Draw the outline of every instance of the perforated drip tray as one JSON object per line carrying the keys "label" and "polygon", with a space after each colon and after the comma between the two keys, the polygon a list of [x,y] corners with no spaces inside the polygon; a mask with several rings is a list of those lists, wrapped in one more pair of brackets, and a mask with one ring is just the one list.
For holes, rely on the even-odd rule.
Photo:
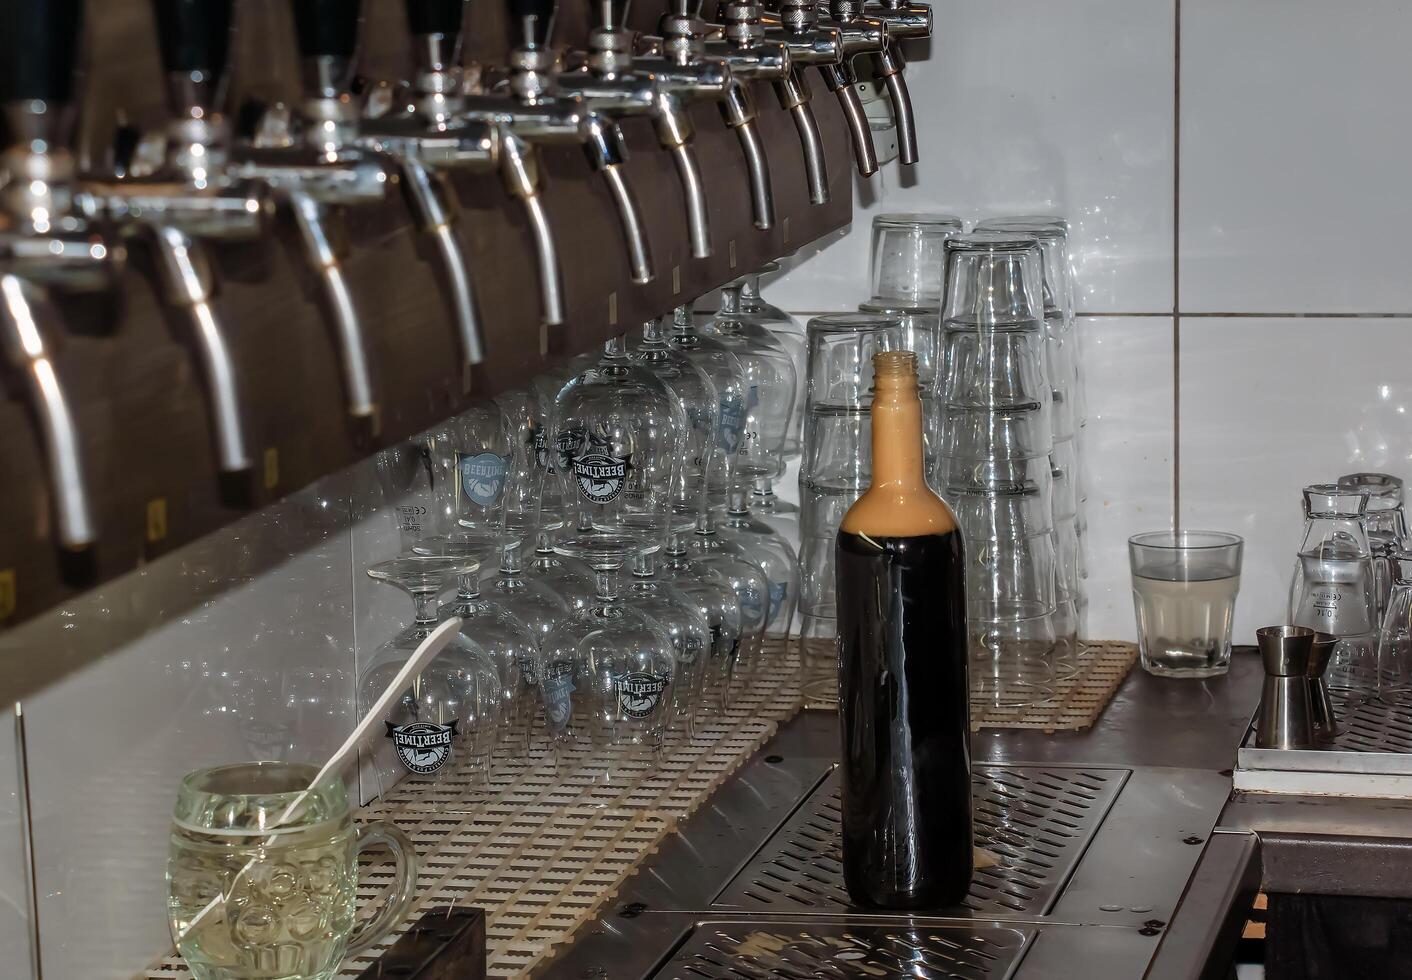
{"label": "perforated drip tray", "polygon": [[[1025,766],[974,768],[974,844],[997,859],[993,867],[977,867],[969,894],[958,909],[937,910],[941,916],[981,916],[1046,915],[1125,782],[1128,770]],[[828,775],[717,897],[712,907],[779,913],[844,911],[851,906],[844,886],[841,859],[840,777],[837,769]]]}
{"label": "perforated drip tray", "polygon": [[1403,692],[1384,700],[1338,690],[1333,692],[1333,707],[1341,732],[1333,739],[1308,749],[1269,749],[1257,747],[1253,727],[1239,750],[1234,782],[1235,789],[1245,792],[1406,799],[1412,798],[1412,783],[1405,777],[1412,776],[1412,693]]}
{"label": "perforated drip tray", "polygon": [[1044,762],[992,763],[973,767],[975,845],[987,852],[963,904],[916,913],[871,911],[851,906],[842,879],[837,730],[808,714],[794,720],[672,832],[572,942],[534,975],[536,980],[781,980],[864,978],[1122,978],[1142,976],[1164,937],[1230,789],[1227,777],[1197,770],[1071,765]]}
{"label": "perforated drip tray", "polygon": [[875,977],[959,978],[963,980],[996,980],[1009,976],[1035,933],[1034,929],[850,924],[713,921],[701,924],[653,976],[654,980],[697,980],[766,980],[770,978],[842,978]]}
{"label": "perforated drip tray", "polygon": [[1349,697],[1334,691],[1334,709],[1340,720],[1341,731],[1328,748],[1334,751],[1351,752],[1412,754],[1412,702],[1407,694],[1400,694],[1394,701],[1366,700],[1349,705]]}

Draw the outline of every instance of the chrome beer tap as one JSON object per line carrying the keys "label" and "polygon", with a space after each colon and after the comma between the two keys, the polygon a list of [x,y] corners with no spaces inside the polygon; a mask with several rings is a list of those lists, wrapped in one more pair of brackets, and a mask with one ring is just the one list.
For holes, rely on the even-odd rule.
{"label": "chrome beer tap", "polygon": [[672,155],[684,193],[689,240],[693,258],[707,258],[711,253],[709,222],[704,186],[692,146],[695,129],[679,88],[650,72],[633,68],[633,33],[623,27],[628,0],[591,0],[599,15],[599,24],[590,32],[582,65],[576,70],[562,73],[557,80],[560,92],[577,97],[590,108],[607,116],[648,115],[653,121],[659,144]]}
{"label": "chrome beer tap", "polygon": [[[863,14],[863,0],[829,0],[828,8],[830,16],[822,19],[823,26],[837,28],[844,49],[842,63],[823,69],[825,81],[836,94],[844,110],[851,132],[860,173],[868,177],[877,170],[877,159],[868,122],[856,89],[858,79],[853,63],[855,57],[866,54],[882,58],[888,49],[888,26],[883,20]],[[900,133],[904,124],[899,110],[898,128]],[[898,74],[898,83],[905,95],[905,84]],[[910,120],[910,101],[907,101],[906,110]],[[899,146],[904,138],[899,136]]]}
{"label": "chrome beer tap", "polygon": [[[773,61],[776,48],[783,53],[778,59],[781,71],[754,75],[772,81],[781,106],[790,112],[800,139],[811,204],[823,204],[829,200],[825,155],[815,116],[810,105],[810,91],[799,77],[797,65],[837,63],[841,56],[837,33],[814,30],[816,37],[804,42],[787,33],[782,36],[766,27],[761,6],[746,0],[731,0],[719,8],[723,24],[719,32],[724,41],[708,40],[708,53],[715,53],[723,42],[735,50],[737,59],[748,54],[759,54]],[[737,61],[730,61],[733,71],[741,76],[741,64]]]}
{"label": "chrome beer tap", "polygon": [[[359,144],[388,155],[398,163],[409,204],[424,232],[432,237],[446,271],[467,365],[476,365],[484,360],[476,301],[463,247],[457,230],[452,190],[443,176],[452,171],[486,175],[511,165],[520,148],[508,145],[500,128],[482,121],[469,121],[459,117],[462,80],[458,61],[463,4],[461,0],[409,1],[405,8],[409,30],[414,40],[416,73],[404,99],[395,100],[406,106],[402,112],[375,114],[370,106],[357,134]],[[557,324],[562,318],[552,244],[535,187],[527,189],[525,203],[537,241],[549,241],[550,266],[541,265],[542,278],[557,285],[545,290],[544,321]]]}
{"label": "chrome beer tap", "polygon": [[778,81],[786,77],[793,66],[788,46],[777,39],[766,39],[759,6],[746,0],[729,0],[720,7],[721,24],[704,24],[706,31],[704,50],[706,56],[723,60],[730,66],[735,77],[747,81],[759,80]]}
{"label": "chrome beer tap", "polygon": [[353,145],[361,110],[350,91],[353,57],[356,45],[358,4],[347,0],[295,0],[293,9],[305,96],[292,112],[280,104],[267,109],[253,134],[234,147],[229,173],[268,184],[289,208],[310,264],[317,273],[339,353],[348,414],[358,426],[373,435],[380,430],[380,408],[364,329],[341,265],[346,255],[339,219],[341,206],[377,203],[386,199],[391,180],[383,158]]}
{"label": "chrome beer tap", "polygon": [[74,204],[75,163],[71,150],[73,74],[81,34],[82,0],[5,0],[0,3],[0,21],[8,28],[0,38],[0,108],[11,143],[0,155],[0,351],[24,381],[49,477],[53,524],[59,544],[68,551],[85,551],[97,538],[77,424],[53,359],[54,345],[65,331],[61,316],[49,297],[48,288],[82,293],[112,289],[123,266],[124,249],[106,243]]}
{"label": "chrome beer tap", "polygon": [[229,126],[219,110],[221,82],[227,57],[232,7],[230,0],[164,0],[155,6],[170,118],[155,144],[163,156],[151,169],[119,149],[112,175],[86,175],[79,201],[90,215],[111,222],[129,236],[153,249],[156,259],[157,287],[162,300],[181,311],[193,339],[207,393],[217,465],[224,474],[247,474],[255,464],[246,429],[239,380],[216,301],[218,284],[206,240],[246,241],[267,234],[271,203],[267,188],[257,182],[228,175]]}
{"label": "chrome beer tap", "polygon": [[639,67],[679,86],[689,97],[713,99],[718,102],[727,125],[737,134],[747,165],[755,226],[765,231],[774,225],[774,210],[768,163],[755,123],[757,111],[749,89],[725,58],[708,56],[706,43],[710,31],[699,15],[700,0],[671,0],[669,8],[659,22],[660,38],[645,37],[639,38],[639,51],[645,56],[635,62]]}
{"label": "chrome beer tap", "polygon": [[901,39],[930,37],[933,29],[933,16],[930,4],[904,0],[879,0],[865,3],[864,13],[885,23],[889,42],[877,58],[877,73],[884,81],[896,114],[900,163],[913,165],[918,159],[914,113],[904,73],[906,64],[900,45]]}
{"label": "chrome beer tap", "polygon": [[642,284],[653,278],[649,249],[638,206],[622,168],[627,158],[626,142],[617,124],[607,115],[596,110],[574,92],[561,89],[558,56],[548,44],[555,0],[509,0],[513,34],[520,40],[509,54],[508,111],[501,95],[468,97],[467,111],[498,117],[514,134],[532,143],[582,145],[593,170],[603,176],[617,208],[634,281]]}
{"label": "chrome beer tap", "polygon": [[[781,40],[789,46],[793,68],[783,81],[774,83],[780,104],[791,111],[804,148],[806,171],[810,185],[811,201],[818,205],[829,200],[825,154],[810,103],[811,91],[802,74],[804,66],[814,66],[825,72],[842,64],[844,50],[841,35],[837,29],[819,26],[816,0],[778,0],[777,10],[762,13],[761,18],[768,36]],[[866,140],[866,153],[875,157],[869,131]]]}

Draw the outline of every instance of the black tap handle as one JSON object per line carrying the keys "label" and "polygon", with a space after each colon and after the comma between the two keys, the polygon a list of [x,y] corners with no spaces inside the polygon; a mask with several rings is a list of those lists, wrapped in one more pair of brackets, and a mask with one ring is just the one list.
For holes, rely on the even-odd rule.
{"label": "black tap handle", "polygon": [[361,0],[293,0],[292,6],[299,54],[305,58],[325,56],[352,59],[356,49]]}
{"label": "black tap handle", "polygon": [[555,7],[555,0],[509,0],[510,17],[521,26],[523,43],[543,46],[547,44]]}
{"label": "black tap handle", "polygon": [[225,69],[229,47],[233,0],[152,0],[157,23],[159,46],[164,69],[168,72],[202,72],[214,79],[222,75]]}
{"label": "black tap handle", "polygon": [[415,36],[440,34],[450,37],[457,37],[462,29],[466,3],[462,0],[404,0],[409,31]]}
{"label": "black tap handle", "polygon": [[72,98],[74,72],[82,31],[83,0],[0,0],[0,102],[32,100],[66,102]]}

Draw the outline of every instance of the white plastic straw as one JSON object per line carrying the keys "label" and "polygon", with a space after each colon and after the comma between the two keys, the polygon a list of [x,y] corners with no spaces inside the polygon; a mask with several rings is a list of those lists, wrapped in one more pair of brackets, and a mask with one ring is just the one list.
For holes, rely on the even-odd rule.
{"label": "white plastic straw", "polygon": [[[345,741],[320,770],[313,780],[266,829],[273,829],[283,824],[303,803],[310,792],[332,774],[339,772],[355,758],[358,745],[369,729],[381,721],[389,704],[404,691],[412,679],[447,645],[460,629],[463,620],[453,616],[444,621],[424,639]],[[203,919],[226,900],[226,890],[215,896],[187,925],[176,941],[180,943]],[[231,879],[230,888],[252,868],[255,862],[253,858]],[[267,845],[274,843],[274,838],[269,838]]]}

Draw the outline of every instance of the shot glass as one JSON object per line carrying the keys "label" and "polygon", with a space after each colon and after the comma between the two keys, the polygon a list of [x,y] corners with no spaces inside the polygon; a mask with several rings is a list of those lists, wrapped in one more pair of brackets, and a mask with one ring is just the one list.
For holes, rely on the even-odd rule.
{"label": "shot glass", "polygon": [[1234,608],[1239,584],[1244,539],[1235,534],[1211,531],[1155,531],[1133,535],[1128,542],[1142,668],[1159,677],[1204,678],[1225,674],[1229,666]]}

